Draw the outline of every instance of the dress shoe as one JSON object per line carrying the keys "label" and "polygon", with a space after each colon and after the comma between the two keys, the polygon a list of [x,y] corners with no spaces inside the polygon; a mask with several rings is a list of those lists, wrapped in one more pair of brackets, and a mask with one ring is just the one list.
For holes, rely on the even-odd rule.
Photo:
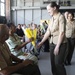
{"label": "dress shoe", "polygon": [[71,65],[71,62],[65,61],[64,65],[69,66],[67,65]]}
{"label": "dress shoe", "polygon": [[68,62],[68,65],[71,65],[71,62]]}

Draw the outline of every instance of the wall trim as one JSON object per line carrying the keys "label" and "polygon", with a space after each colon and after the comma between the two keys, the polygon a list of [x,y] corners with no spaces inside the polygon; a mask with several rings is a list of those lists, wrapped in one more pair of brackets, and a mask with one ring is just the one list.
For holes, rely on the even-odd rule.
{"label": "wall trim", "polygon": [[[22,6],[24,7],[20,6],[13,6],[12,5],[11,10],[15,11],[16,10],[22,10],[27,9],[25,10],[36,9],[46,9],[46,7],[30,7]],[[75,6],[61,6],[60,9],[75,9]]]}

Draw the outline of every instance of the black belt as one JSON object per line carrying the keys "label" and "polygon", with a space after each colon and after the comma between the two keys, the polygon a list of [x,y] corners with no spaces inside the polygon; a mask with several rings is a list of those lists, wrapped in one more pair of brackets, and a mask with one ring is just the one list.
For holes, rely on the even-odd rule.
{"label": "black belt", "polygon": [[51,37],[53,37],[53,35],[48,36]]}

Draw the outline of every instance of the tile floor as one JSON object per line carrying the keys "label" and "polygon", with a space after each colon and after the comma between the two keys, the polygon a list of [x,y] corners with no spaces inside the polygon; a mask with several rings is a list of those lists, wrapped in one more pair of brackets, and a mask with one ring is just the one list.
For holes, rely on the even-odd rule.
{"label": "tile floor", "polygon": [[[42,75],[52,75],[51,73],[51,69],[50,66],[51,68],[50,61],[50,57],[49,52],[41,52],[40,57],[39,63],[38,64]],[[66,67],[67,75],[75,75],[75,52],[74,52],[72,60],[72,65],[70,66],[64,66]]]}

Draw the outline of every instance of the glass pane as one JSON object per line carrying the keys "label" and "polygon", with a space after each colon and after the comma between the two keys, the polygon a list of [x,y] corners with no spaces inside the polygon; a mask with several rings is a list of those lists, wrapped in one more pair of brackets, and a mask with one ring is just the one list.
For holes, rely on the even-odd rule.
{"label": "glass pane", "polygon": [[5,0],[1,0],[1,2],[5,2]]}
{"label": "glass pane", "polygon": [[5,16],[5,4],[3,3],[1,3],[1,16]]}

